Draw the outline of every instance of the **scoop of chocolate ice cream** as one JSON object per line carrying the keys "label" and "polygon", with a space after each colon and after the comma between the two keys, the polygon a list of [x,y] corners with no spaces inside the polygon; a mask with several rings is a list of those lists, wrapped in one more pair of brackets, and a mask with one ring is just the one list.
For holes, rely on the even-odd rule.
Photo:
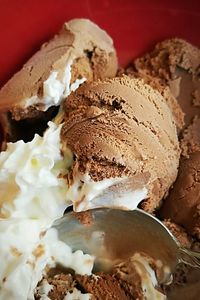
{"label": "scoop of chocolate ice cream", "polygon": [[[115,76],[117,69],[117,59],[112,40],[107,33],[98,27],[97,25],[86,19],[74,19],[65,24],[60,32],[50,41],[42,45],[41,49],[37,52],[28,61],[3,87],[0,91],[0,113],[6,113],[6,117],[2,118],[3,126],[7,131],[4,135],[9,135],[8,138],[14,140],[12,129],[18,125],[16,123],[12,124],[12,120],[16,121],[30,119],[39,119],[44,118],[44,112],[48,111],[52,107],[58,106],[63,98],[85,81],[91,81],[99,78],[102,79]],[[27,124],[25,124],[25,132],[27,129]]]}
{"label": "scoop of chocolate ice cream", "polygon": [[190,123],[195,115],[200,115],[200,66],[200,49],[181,39],[175,38],[158,43],[152,51],[135,60],[134,67],[140,74],[145,76],[148,75],[159,78],[161,82],[169,87],[172,93],[179,103],[185,115],[185,122],[186,126]]}
{"label": "scoop of chocolate ice cream", "polygon": [[169,196],[165,199],[163,207],[161,209],[161,216],[165,218],[169,218],[175,223],[181,225],[191,234],[195,235],[200,239],[200,152],[195,152],[190,155],[189,158],[182,159],[180,164],[179,173],[176,181],[173,187],[169,193]]}
{"label": "scoop of chocolate ice cream", "polygon": [[[107,184],[113,188],[117,185],[117,190],[124,189],[122,197],[124,202],[113,202],[108,195],[106,205],[102,200],[97,203],[83,206],[82,210],[107,205],[122,207],[126,209],[134,209],[133,205],[140,196],[140,201],[146,198],[143,204],[143,208],[151,212],[160,205],[160,201],[167,192],[170,186],[176,178],[179,159],[179,149],[176,130],[173,118],[164,98],[161,94],[139,79],[132,79],[127,76],[108,80],[95,82],[88,85],[86,84],[81,87],[74,93],[70,95],[64,105],[65,116],[61,134],[63,148],[69,147],[74,154],[75,160],[71,174],[71,181],[70,185],[77,186],[77,177],[79,177],[82,185],[80,188],[85,185],[86,180],[91,183],[105,183],[101,187],[98,184],[98,189],[104,190]],[[87,203],[86,194],[81,193],[81,197],[77,198],[75,209],[80,210],[79,204]],[[91,184],[84,188],[87,195]],[[140,195],[133,194],[133,191],[139,191]],[[127,189],[125,185],[127,178],[129,186]],[[127,199],[126,195],[128,190],[130,191]],[[83,178],[84,174],[88,176],[86,179]]]}

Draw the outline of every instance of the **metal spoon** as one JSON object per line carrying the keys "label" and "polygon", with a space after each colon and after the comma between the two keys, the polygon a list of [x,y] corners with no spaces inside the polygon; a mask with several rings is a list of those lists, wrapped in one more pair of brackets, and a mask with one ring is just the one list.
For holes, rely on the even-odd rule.
{"label": "metal spoon", "polygon": [[[114,209],[101,208],[82,213],[77,213],[71,212],[66,214],[60,219],[56,221],[54,225],[58,231],[60,239],[70,246],[74,251],[80,249],[84,252],[95,256],[95,271],[107,271],[114,263],[119,262],[130,257],[135,253],[145,253],[156,261],[161,261],[163,266],[167,266],[172,273],[178,263],[183,262],[195,267],[200,267],[200,253],[195,252],[182,247],[176,239],[163,223],[153,216],[139,209],[131,211],[126,211]],[[165,281],[163,276],[159,282]]]}

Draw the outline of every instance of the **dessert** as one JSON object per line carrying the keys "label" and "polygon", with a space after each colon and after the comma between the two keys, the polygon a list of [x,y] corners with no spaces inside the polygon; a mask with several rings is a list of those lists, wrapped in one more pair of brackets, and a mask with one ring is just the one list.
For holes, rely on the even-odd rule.
{"label": "dessert", "polygon": [[[200,236],[199,231],[200,226],[199,219],[199,193],[198,189],[199,183],[199,154],[200,140],[199,136],[200,94],[200,80],[199,76],[200,56],[200,49],[181,39],[174,38],[158,43],[152,51],[135,60],[125,72],[129,74],[136,74],[135,76],[140,77],[149,82],[153,87],[162,91],[166,90],[171,93],[184,114],[184,123],[180,120],[181,111],[176,109],[173,114],[175,118],[180,140],[181,153],[179,170],[177,179],[169,191],[169,194],[163,202],[161,209],[157,214],[161,219],[167,219],[165,222],[180,242],[190,248],[192,239],[199,241]],[[199,294],[200,273],[189,267],[183,264],[178,266],[176,271],[173,275],[174,279],[172,284],[168,287],[163,288],[169,299],[197,299]],[[174,111],[173,106],[167,101],[171,110]],[[186,237],[189,233],[189,239]]]}
{"label": "dessert", "polygon": [[[176,177],[179,158],[179,150],[176,130],[172,116],[164,98],[141,80],[124,77],[86,84],[66,100],[61,113],[64,117],[63,124],[59,125],[51,122],[43,137],[36,135],[33,140],[27,143],[21,140],[14,143],[8,143],[6,151],[0,153],[0,196],[2,200],[0,206],[0,239],[4,242],[4,246],[0,250],[0,256],[4,262],[1,269],[0,275],[2,295],[6,298],[11,294],[13,299],[34,299],[34,295],[37,284],[47,272],[58,264],[74,269],[80,275],[91,275],[94,258],[80,251],[73,253],[69,246],[60,241],[56,229],[51,227],[54,221],[62,216],[65,210],[69,205],[73,204],[75,210],[83,210],[100,206],[115,207],[126,209],[135,208],[139,202],[147,198],[143,205],[146,210],[152,211],[159,205],[160,201]],[[19,289],[16,294],[13,283],[18,282]],[[115,193],[115,198],[109,198],[110,193]],[[26,280],[21,280],[25,276]]]}
{"label": "dessert", "polygon": [[[200,291],[200,272],[199,268],[195,268],[188,265],[183,264],[179,264],[181,265],[178,265],[174,274],[173,275],[173,281],[171,285],[167,286],[164,287],[164,290],[167,295],[168,299],[177,300],[181,299],[192,300],[198,299]],[[199,251],[200,249],[200,243],[198,242],[199,243],[194,242],[191,246],[191,249],[194,250]]]}
{"label": "dessert", "polygon": [[185,114],[185,125],[188,126],[196,114],[198,117],[200,114],[200,81],[199,77],[200,57],[200,49],[181,39],[175,38],[158,43],[151,52],[135,60],[134,65],[135,69],[142,75],[146,76],[147,75],[158,78],[161,84],[168,86],[173,95],[177,100]]}
{"label": "dessert", "polygon": [[[200,96],[199,92],[200,88],[199,68],[200,64],[200,50],[196,47],[181,39],[174,38],[158,43],[153,50],[141,57],[136,59],[126,70],[127,73],[133,76],[141,77],[155,88],[163,90],[167,89],[177,101],[184,113],[185,127],[177,126],[180,133],[179,137],[181,150],[180,164],[178,176],[176,181],[169,192],[169,196],[163,201],[163,206],[161,209],[161,217],[170,219],[177,224],[182,225],[191,234],[196,235],[199,227],[198,220],[198,173],[199,167],[198,165],[200,144],[199,131],[199,124],[200,105],[199,107]],[[181,114],[180,110],[175,116],[175,120],[177,120],[177,116]],[[175,108],[171,107],[172,111]]]}
{"label": "dessert", "polygon": [[75,160],[69,175],[69,190],[68,195],[73,203],[75,211],[80,211],[100,207],[120,207],[124,209],[133,209],[137,207],[138,203],[146,199],[141,206],[146,210],[152,212],[160,205],[161,198],[165,196],[176,177],[179,160],[179,149],[177,135],[173,118],[165,101],[161,94],[139,79],[131,79],[126,76],[103,81],[99,81],[80,87],[76,92],[71,94],[63,105],[64,113],[64,119],[61,134],[62,147],[70,149],[74,155]]}
{"label": "dessert", "polygon": [[[138,59],[124,72],[130,76],[122,75],[115,77],[117,69],[117,57],[111,38],[96,25],[88,20],[76,19],[64,24],[62,31],[41,48],[7,84],[0,90],[0,121],[5,143],[9,140],[14,143],[4,144],[6,151],[0,153],[0,258],[1,262],[0,277],[0,299],[24,300],[117,299],[136,299],[140,300],[163,299],[179,299],[187,294],[197,300],[199,293],[200,274],[185,265],[179,266],[174,274],[174,281],[169,287],[158,285],[157,276],[162,261],[154,261],[145,253],[136,253],[126,261],[116,264],[110,273],[93,273],[94,257],[83,253],[81,249],[75,252],[59,238],[59,234],[53,224],[72,204],[75,211],[83,211],[100,207],[118,208],[127,210],[134,209],[138,206],[147,211],[159,215],[182,245],[193,248],[199,247],[200,231],[199,175],[200,171],[200,138],[199,134],[200,102],[199,80],[200,50],[181,39],[172,39],[158,43],[153,51]],[[89,227],[91,220],[86,212],[84,221]]]}
{"label": "dessert", "polygon": [[194,152],[200,151],[200,118],[199,118],[196,116],[188,127],[183,131],[182,138],[180,141],[180,144],[182,156],[187,157],[188,157]]}
{"label": "dessert", "polygon": [[[41,133],[46,124],[55,114],[57,111],[56,107],[60,105],[61,101],[85,81],[90,81],[115,76],[117,69],[117,59],[112,40],[107,33],[98,27],[97,25],[86,19],[75,19],[64,24],[62,30],[51,40],[43,45],[39,51],[6,83],[0,91],[0,107],[1,119],[7,140],[14,141],[23,137],[30,140],[37,131],[32,129],[32,133],[28,132],[27,126],[36,128],[37,120],[39,123],[37,127]],[[24,130],[24,136],[22,135]]]}
{"label": "dessert", "polygon": [[165,219],[163,222],[165,226],[169,229],[177,240],[182,246],[187,248],[191,248],[192,240],[192,239],[188,234],[185,229],[181,226],[176,224],[177,223],[171,222],[173,221],[169,219]]}
{"label": "dessert", "polygon": [[161,82],[160,78],[156,77],[153,77],[152,75],[145,73],[141,71],[136,71],[135,67],[132,65],[128,66],[125,70],[121,70],[117,73],[120,75],[127,74],[129,77],[134,78],[139,78],[143,79],[145,83],[149,84],[153,88],[161,93],[162,95],[165,99],[169,107],[174,118],[178,133],[182,130],[185,124],[184,119],[185,115],[179,104],[174,96],[171,91],[169,87]]}
{"label": "dessert", "polygon": [[192,300],[198,299],[200,292],[200,273],[198,269],[190,267],[184,265],[180,265],[177,269],[176,273],[174,275],[174,284],[171,285],[166,291],[168,299],[173,300],[177,300],[181,299]]}
{"label": "dessert", "polygon": [[182,159],[180,164],[178,177],[172,189],[169,193],[169,196],[165,199],[164,204],[161,210],[161,215],[163,218],[167,218],[171,219],[174,223],[181,225],[192,235],[196,235],[200,240],[200,152],[194,152],[187,158]]}
{"label": "dessert", "polygon": [[85,254],[80,250],[73,253],[70,247],[60,240],[56,229],[51,227],[54,221],[62,216],[66,208],[69,204],[66,200],[66,194],[68,186],[64,178],[69,169],[72,162],[72,156],[71,152],[65,153],[65,159],[60,152],[60,134],[61,126],[56,126],[53,122],[49,122],[49,127],[42,138],[37,134],[32,141],[28,143],[21,141],[8,144],[6,152],[0,152],[0,241],[1,245],[0,250],[1,265],[0,274],[0,284],[1,288],[0,299],[18,299],[23,300],[30,299],[34,299],[34,290],[38,283],[50,268],[54,268],[57,264],[61,264],[65,267],[72,268],[80,274],[91,274],[94,258],[89,255]]}
{"label": "dessert", "polygon": [[[37,288],[36,300],[43,299],[42,296],[47,296],[50,300],[63,299],[82,299],[84,300],[89,299],[93,300],[98,299],[105,299],[110,300],[114,299],[118,300],[133,299],[158,299],[162,300],[166,299],[165,295],[160,292],[157,288],[157,283],[155,271],[144,257],[138,254],[136,254],[126,261],[122,262],[114,267],[111,273],[98,273],[94,275],[75,275],[61,273],[50,275],[42,280]],[[48,285],[48,290],[47,288],[45,294],[42,288],[43,293],[41,293],[41,289],[44,285]]]}

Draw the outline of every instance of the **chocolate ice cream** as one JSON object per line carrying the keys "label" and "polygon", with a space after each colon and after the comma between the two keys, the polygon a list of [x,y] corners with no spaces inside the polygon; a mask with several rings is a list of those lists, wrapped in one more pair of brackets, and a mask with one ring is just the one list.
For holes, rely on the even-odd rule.
{"label": "chocolate ice cream", "polygon": [[140,258],[131,257],[130,259],[115,266],[111,274],[106,274],[100,273],[95,276],[93,275],[89,276],[76,276],[76,279],[81,286],[88,292],[95,297],[91,299],[106,299],[110,300],[114,299],[125,300],[131,300],[136,299],[140,300],[149,299],[158,299],[162,300],[166,299],[164,295],[156,289],[154,279],[155,274],[153,270],[150,266],[148,268]]}
{"label": "chocolate ice cream", "polygon": [[197,236],[200,240],[200,152],[196,152],[191,154],[189,158],[182,159],[179,170],[179,174],[177,179],[172,189],[169,193],[169,196],[165,199],[164,204],[161,210],[161,216],[170,219],[177,224],[181,225],[191,234]]}
{"label": "chocolate ice cream", "polygon": [[198,151],[200,151],[200,118],[196,117],[195,117],[191,124],[184,130],[182,138],[180,142],[181,149],[182,151],[182,155],[186,157],[189,157],[191,153]]}
{"label": "chocolate ice cream", "polygon": [[121,72],[119,72],[120,75],[124,73],[131,77],[136,78],[142,78],[144,81],[146,83],[153,87],[156,90],[160,92],[165,99],[171,111],[174,118],[175,122],[178,132],[180,132],[184,126],[184,117],[185,115],[176,99],[173,95],[169,87],[163,84],[162,83],[159,78],[151,76],[151,75],[144,73],[140,72],[136,72],[135,68],[133,66],[129,66],[128,68]]}
{"label": "chocolate ice cream", "polygon": [[[166,299],[165,295],[156,288],[158,288],[156,278],[155,271],[148,261],[138,254],[129,259],[114,266],[113,270],[109,273],[104,273],[102,272],[88,276],[87,275],[83,275],[63,273],[56,274],[52,276],[48,276],[42,280],[38,286],[36,293],[36,299],[43,299],[44,293],[42,295],[41,291],[44,291],[44,282],[46,286],[46,294],[51,300],[76,299],[100,300],[104,299],[111,300],[115,299],[118,300],[142,300],[149,299],[162,300]],[[70,298],[70,296],[77,294],[77,298]]]}
{"label": "chocolate ice cream", "polygon": [[[61,134],[63,148],[68,147],[74,154],[75,159],[70,176],[71,199],[76,211],[85,210],[103,206],[120,207],[124,209],[134,209],[142,200],[146,199],[141,206],[146,210],[152,212],[160,205],[160,201],[176,178],[179,159],[179,149],[176,130],[173,117],[162,95],[139,79],[132,79],[127,76],[116,78],[111,80],[99,81],[81,87],[74,93],[70,95],[64,105],[65,116]],[[104,195],[104,191],[113,196]]]}
{"label": "chocolate ice cream", "polygon": [[[4,130],[6,130],[5,135],[9,135],[7,139],[15,140],[16,138],[11,130],[18,125],[15,121],[44,118],[44,112],[49,112],[51,118],[52,114],[51,107],[59,106],[60,102],[81,84],[85,81],[90,81],[115,76],[117,69],[117,60],[115,51],[112,40],[107,33],[98,27],[97,25],[86,19],[74,19],[65,24],[60,32],[51,40],[43,45],[39,51],[8,81],[0,91],[0,113],[4,113],[2,119]],[[27,122],[25,125],[25,131],[27,131]]]}
{"label": "chocolate ice cream", "polygon": [[[111,272],[92,274],[94,258],[81,250],[73,251],[70,247],[60,240],[56,230],[52,225],[56,219],[62,217],[66,207],[73,204],[74,211],[83,211],[99,207],[119,208],[129,210],[135,209],[138,205],[146,211],[153,213],[163,204],[161,215],[166,225],[184,246],[190,247],[194,238],[200,239],[200,137],[199,133],[200,119],[200,50],[181,39],[171,39],[157,44],[153,51],[136,60],[126,72],[129,76],[115,77],[117,69],[117,56],[111,38],[95,24],[88,20],[76,19],[65,24],[60,32],[50,41],[44,45],[0,91],[0,124],[4,131],[4,139],[15,141],[22,138],[26,141],[31,139],[35,132],[43,133],[48,120],[54,118],[60,108],[58,115],[49,126],[43,137],[36,135],[31,143],[11,143],[1,157],[0,190],[3,196],[0,211],[2,216],[0,237],[5,240],[0,252],[2,264],[0,277],[1,295],[15,299],[49,299],[54,300],[87,299],[135,299],[139,300],[154,299],[166,299],[157,281],[157,276],[161,263],[138,253],[126,261],[116,264]],[[182,265],[174,273],[174,281],[170,287],[164,289],[172,300],[175,294],[183,298],[185,293],[189,293],[198,297],[199,281],[199,272],[195,273],[197,280],[191,279],[192,270]],[[87,212],[82,220],[80,214],[78,219],[90,225],[91,220]],[[180,168],[177,180],[180,153],[177,130],[180,134],[180,144],[182,152]],[[178,289],[185,282],[192,285]]]}
{"label": "chocolate ice cream", "polygon": [[[172,275],[173,275],[173,280],[170,285],[166,285],[162,287],[164,292],[167,296],[167,299],[172,300],[178,300],[182,299],[187,300],[195,300],[199,298],[200,288],[200,272],[199,268],[195,268],[190,266],[183,263],[179,263],[176,268]],[[172,233],[177,239],[181,245],[192,250],[196,251],[200,251],[200,243],[195,241],[194,237],[192,237],[186,233],[185,229],[169,220],[165,220],[165,224]]]}
{"label": "chocolate ice cream", "polygon": [[135,60],[134,65],[135,69],[142,75],[149,75],[158,78],[162,84],[169,86],[172,93],[179,103],[185,115],[185,122],[186,126],[191,122],[195,115],[200,116],[200,67],[200,49],[181,39],[175,38],[158,43],[151,52]]}
{"label": "chocolate ice cream", "polygon": [[165,287],[165,292],[167,296],[167,299],[172,300],[178,300],[182,299],[187,300],[195,300],[199,299],[200,291],[200,270],[197,268],[191,267],[187,265],[181,264],[177,267],[177,268],[173,276],[174,279],[172,284],[168,286]]}
{"label": "chocolate ice cream", "polygon": [[179,242],[183,247],[189,248],[191,247],[192,239],[187,233],[185,229],[181,226],[176,224],[169,219],[165,219],[163,222],[165,226],[169,229],[174,236]]}
{"label": "chocolate ice cream", "polygon": [[119,281],[115,274],[97,274],[95,277],[94,275],[88,276],[76,276],[76,278],[79,284],[83,287],[85,291],[89,292],[92,296],[91,298],[92,300],[103,299],[109,299],[107,300],[115,299],[122,300],[135,299],[133,295],[130,294],[132,293],[126,293],[126,291],[123,287],[122,282]]}
{"label": "chocolate ice cream", "polygon": [[65,274],[61,272],[58,274],[54,274],[43,279],[39,284],[37,290],[36,288],[35,298],[36,300],[43,299],[43,297],[48,295],[48,299],[57,300],[63,300],[67,292],[69,293],[73,292],[74,289],[76,285],[76,283],[72,275],[70,274]]}
{"label": "chocolate ice cream", "polygon": [[68,299],[67,296],[70,299],[74,299],[69,297],[77,293],[77,298],[75,299],[99,300],[105,299],[109,300],[113,299],[120,300],[135,299],[134,297],[130,298],[130,295],[126,295],[125,291],[121,283],[115,275],[111,274],[101,274],[88,276],[74,275],[61,273],[53,276],[52,278],[48,277],[42,280],[37,289],[36,296],[35,296],[37,300],[41,300],[44,293],[42,288],[45,282],[46,285],[50,286],[50,289],[47,294],[48,299],[55,300],[59,300]]}
{"label": "chocolate ice cream", "polygon": [[[181,39],[174,38],[158,43],[152,51],[137,59],[133,63],[126,71],[129,74],[136,74],[136,76],[141,77],[155,88],[159,90],[171,92],[173,99],[177,99],[177,104],[181,107],[185,115],[185,127],[180,136],[180,143],[182,152],[180,168],[178,178],[170,192],[168,197],[163,201],[164,205],[162,209],[162,216],[170,219],[177,224],[184,226],[192,234],[198,234],[199,229],[198,204],[198,180],[199,154],[195,152],[200,150],[199,122],[200,110],[200,72],[200,49]],[[183,126],[182,118],[180,108],[176,110],[172,100],[172,106],[165,96],[175,118],[177,127],[180,133]],[[183,156],[188,158],[187,160]]]}

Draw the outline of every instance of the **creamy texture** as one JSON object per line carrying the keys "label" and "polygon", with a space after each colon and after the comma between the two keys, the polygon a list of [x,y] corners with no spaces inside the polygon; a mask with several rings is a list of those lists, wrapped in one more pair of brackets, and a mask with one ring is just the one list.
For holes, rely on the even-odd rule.
{"label": "creamy texture", "polygon": [[[70,186],[76,190],[80,186],[83,198],[78,198],[72,190],[73,197],[78,199],[75,206],[79,206],[78,210],[96,207],[102,205],[109,205],[101,195],[91,201],[85,196],[84,189],[88,191],[88,186],[90,186],[90,192],[95,193],[101,184],[108,194],[115,194],[111,188],[118,187],[117,193],[123,192],[123,198],[112,201],[112,205],[116,207],[135,208],[140,201],[146,199],[143,203],[143,208],[150,212],[154,211],[160,205],[160,201],[176,178],[180,153],[176,129],[173,117],[163,96],[141,80],[125,77],[104,80],[83,85],[68,97],[63,106],[65,115],[61,134],[61,138],[63,146],[70,149],[74,153],[75,159],[70,175]],[[91,186],[88,184],[91,178],[94,181]],[[125,178],[129,181],[127,191],[127,184]],[[80,180],[84,181],[81,187]],[[87,173],[89,178],[85,178]]]}
{"label": "creamy texture", "polygon": [[[73,268],[77,273],[84,274],[90,274],[93,266],[93,258],[88,255],[84,255],[82,251],[77,251],[72,253],[71,248],[59,240],[55,229],[50,229],[41,236],[42,230],[39,221],[27,220],[17,220],[11,219],[7,221],[1,221],[0,226],[1,230],[0,235],[1,246],[0,253],[1,261],[0,280],[1,288],[0,299],[9,299],[7,300],[18,299],[22,300],[29,299],[34,299],[34,291],[38,283],[46,273],[46,268],[54,268],[58,262],[65,267]],[[16,290],[16,286],[19,288]]]}
{"label": "creamy texture", "polygon": [[[21,70],[14,75],[0,91],[0,112],[8,109],[12,110],[13,117],[17,119],[27,117],[27,111],[23,105],[27,106],[27,99],[31,99],[32,103],[36,103],[36,96],[41,100],[36,104],[41,104],[43,96],[46,102],[45,94],[49,95],[48,104],[58,102],[58,96],[63,88],[62,85],[65,81],[69,82],[70,74],[70,68],[72,67],[73,78],[72,83],[73,85],[78,78],[78,85],[80,79],[85,78],[90,81],[95,79],[115,76],[117,69],[117,60],[115,50],[113,46],[113,42],[109,35],[95,24],[89,20],[85,19],[75,19],[64,24],[60,32],[51,40],[43,45],[39,51],[34,54],[22,68]],[[51,83],[56,89],[52,94],[52,90],[50,91],[48,85]],[[41,105],[38,105],[36,109],[41,110],[45,108]]]}
{"label": "creamy texture", "polygon": [[157,44],[152,51],[137,59],[133,63],[134,67],[141,76],[151,76],[158,79],[164,86],[168,86],[171,92],[176,99],[185,114],[185,125],[188,126],[195,116],[200,116],[200,80],[199,76],[200,58],[200,49],[182,39],[175,38],[171,39],[165,40]]}
{"label": "creamy texture", "polygon": [[90,274],[93,266],[93,258],[88,255],[84,255],[82,251],[77,251],[72,254],[71,248],[59,240],[55,229],[49,229],[55,220],[63,215],[65,209],[70,203],[66,201],[67,185],[65,180],[61,178],[65,174],[72,163],[72,155],[70,151],[66,152],[64,159],[60,152],[60,135],[61,125],[57,127],[54,123],[50,122],[49,129],[45,132],[44,137],[36,136],[31,142],[27,143],[20,141],[13,144],[8,144],[7,150],[0,154],[0,249],[1,268],[0,271],[0,299],[12,300],[17,299],[23,300],[30,299],[34,299],[34,289],[45,274],[47,268],[55,267],[57,262],[66,267],[70,267],[80,274]]}
{"label": "creamy texture", "polygon": [[192,153],[196,152],[200,152],[200,118],[196,116],[188,127],[183,131],[182,138],[180,141],[180,146],[182,151],[181,155],[188,158]]}
{"label": "creamy texture", "polygon": [[[112,189],[125,184],[127,177],[109,178],[96,182],[87,174],[83,175],[74,167],[74,175],[77,171],[76,181],[68,186],[67,181],[62,177],[68,175],[68,169],[72,167],[73,159],[72,151],[64,147],[64,158],[61,154],[61,148],[60,133],[62,125],[57,125],[49,121],[49,128],[42,137],[35,135],[34,139],[28,143],[21,141],[14,143],[9,143],[6,151],[0,154],[0,217],[0,240],[1,244],[0,257],[2,261],[0,273],[1,288],[0,299],[33,299],[36,286],[45,274],[47,269],[52,268],[58,264],[71,268],[79,275],[91,274],[94,258],[80,251],[73,253],[67,245],[59,240],[56,229],[50,228],[54,221],[62,216],[66,207],[72,203],[77,211],[102,206],[111,207],[116,206],[128,209],[135,208],[148,194],[146,187],[137,190],[117,193]],[[46,292],[40,292],[42,300],[47,299],[50,286],[46,286]],[[76,291],[72,294],[67,294],[68,299],[73,299],[80,293]],[[80,295],[84,299],[90,295]],[[16,292],[15,284],[19,285]],[[132,196],[134,201],[129,201]],[[84,198],[84,202],[79,201]]]}
{"label": "creamy texture", "polygon": [[83,294],[78,290],[75,288],[72,293],[67,293],[67,294],[64,298],[64,300],[89,300],[91,299],[91,295],[89,294]]}
{"label": "creamy texture", "polygon": [[[0,154],[0,218],[8,218],[12,216],[14,218],[24,218],[39,219],[46,222],[46,224],[51,224],[53,220],[62,216],[63,211],[67,204],[65,198],[66,200],[67,187],[66,182],[63,178],[58,178],[59,175],[64,175],[72,162],[72,154],[68,152],[65,161],[60,152],[60,136],[61,124],[58,128],[54,123],[50,122],[49,127],[43,137],[36,135],[32,141],[28,143],[21,141],[14,143],[9,143],[6,151]],[[48,202],[48,210],[45,209]]]}
{"label": "creamy texture", "polygon": [[[148,73],[141,70],[136,71],[134,65],[130,65],[124,72],[129,76],[135,78],[142,78],[144,81],[146,83],[153,87],[156,90],[160,92],[165,99],[172,113],[177,129],[178,133],[183,128],[185,123],[184,120],[185,115],[182,110],[180,105],[177,101],[176,97],[169,87],[165,85],[162,84],[159,77],[155,77]],[[123,75],[120,73],[119,73],[119,74]]]}
{"label": "creamy texture", "polygon": [[[58,264],[72,269],[81,276],[90,275],[93,265],[94,258],[80,251],[73,253],[69,247],[59,240],[56,229],[50,228],[55,220],[62,216],[66,207],[72,203],[77,211],[103,206],[130,209],[136,208],[139,202],[149,197],[153,201],[149,210],[154,210],[176,175],[179,152],[176,131],[171,114],[162,96],[141,81],[125,77],[92,84],[92,89],[87,86],[74,94],[67,102],[68,108],[64,107],[66,114],[63,125],[58,126],[51,122],[43,137],[36,135],[34,139],[28,143],[21,141],[14,144],[8,144],[7,152],[2,152],[0,156],[1,212],[0,229],[3,246],[0,251],[0,257],[4,261],[0,275],[2,296],[7,299],[33,299],[37,284],[47,273],[48,269],[53,268]],[[154,293],[155,279],[148,268],[142,265],[145,274],[149,274],[141,284],[140,293]],[[138,268],[137,272],[139,280],[143,280],[143,275],[139,274],[141,262],[137,262]],[[56,77],[54,73],[52,86],[57,86]],[[154,191],[156,181],[160,184],[158,191]],[[56,92],[51,96],[59,98],[60,92]],[[51,90],[47,84],[47,91],[51,94]],[[71,109],[71,104],[78,112]],[[15,289],[16,282],[18,287],[17,293]],[[79,95],[77,100],[74,95]],[[148,281],[153,281],[151,286]],[[91,101],[91,105],[86,102]]]}
{"label": "creamy texture", "polygon": [[53,286],[49,284],[47,280],[45,279],[43,279],[42,282],[41,282],[37,292],[38,292],[38,297],[39,295],[41,300],[47,300],[51,298],[48,297],[48,293],[53,289]]}
{"label": "creamy texture", "polygon": [[76,90],[86,79],[85,77],[79,79],[77,78],[72,84],[71,81],[71,70],[72,60],[67,63],[67,64],[63,73],[63,70],[55,71],[51,72],[47,80],[43,82],[43,95],[40,99],[37,95],[33,96],[25,101],[25,108],[26,108],[32,105],[41,104],[42,106],[42,110],[46,111],[49,107],[54,106],[58,106],[64,98],[68,96],[71,92]]}
{"label": "creamy texture", "polygon": [[72,184],[70,184],[67,194],[67,199],[73,203],[74,210],[78,212],[101,207],[111,207],[109,208],[117,207],[123,209],[132,210],[137,208],[138,204],[148,196],[148,191],[145,185],[142,189],[130,190],[125,188],[122,192],[120,189],[120,185],[126,185],[127,177],[120,177],[104,179],[100,181],[96,181],[92,180],[88,174],[83,175],[75,171],[76,175]]}
{"label": "creamy texture", "polygon": [[168,196],[165,200],[160,213],[163,218],[171,219],[174,222],[184,227],[188,233],[197,236],[200,240],[200,170],[200,151],[189,154],[191,155],[187,158],[182,158],[180,164],[178,176],[176,181],[173,187],[169,192]]}
{"label": "creamy texture", "polygon": [[[5,141],[10,141],[14,142],[21,139],[28,141],[32,139],[35,133],[42,134],[46,128],[47,122],[55,116],[56,110],[56,106],[60,105],[61,101],[86,80],[90,82],[94,80],[115,76],[118,68],[118,63],[115,49],[112,40],[108,34],[91,21],[86,19],[74,19],[64,24],[59,33],[55,35],[53,39],[44,44],[24,65],[0,90],[0,124],[3,129],[3,137]],[[25,133],[21,127],[22,123],[21,120],[25,120]]]}
{"label": "creamy texture", "polygon": [[[135,253],[131,258],[116,264],[110,273],[99,272],[91,275],[65,274],[59,272],[53,275],[49,275],[45,280],[50,284],[51,290],[48,295],[51,300],[64,299],[70,299],[74,300],[81,299],[101,299],[114,300],[112,299],[121,300],[133,299],[144,300],[162,300],[166,299],[165,295],[160,292],[157,288],[158,284],[156,276],[156,272],[161,269],[163,264],[154,262],[151,258],[139,253]],[[43,281],[40,285],[43,286]],[[41,289],[39,285],[39,290]]]}

